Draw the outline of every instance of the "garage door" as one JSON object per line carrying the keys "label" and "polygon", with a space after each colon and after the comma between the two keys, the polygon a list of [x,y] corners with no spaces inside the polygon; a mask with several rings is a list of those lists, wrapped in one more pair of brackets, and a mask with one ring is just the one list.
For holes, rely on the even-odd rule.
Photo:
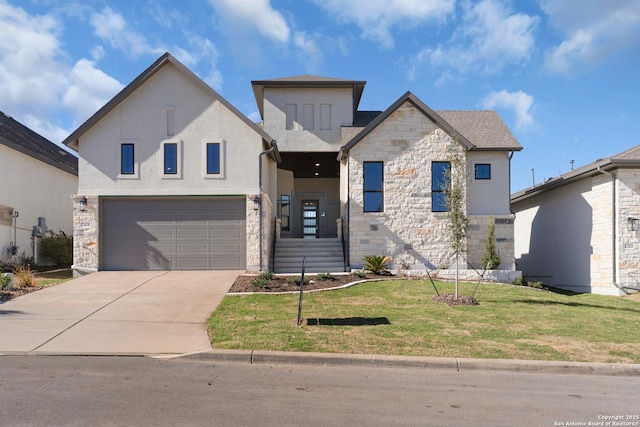
{"label": "garage door", "polygon": [[179,270],[244,269],[246,265],[245,216],[245,198],[182,198],[128,199],[102,198],[101,203],[101,248],[102,270]]}

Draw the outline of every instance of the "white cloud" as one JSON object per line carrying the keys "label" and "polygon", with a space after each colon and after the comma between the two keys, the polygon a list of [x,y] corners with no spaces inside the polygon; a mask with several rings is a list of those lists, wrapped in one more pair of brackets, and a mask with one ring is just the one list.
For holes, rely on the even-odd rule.
{"label": "white cloud", "polygon": [[245,0],[241,1],[231,0],[210,0],[213,7],[227,25],[227,31],[245,34],[250,34],[255,31],[268,38],[278,42],[285,43],[289,40],[290,30],[282,14],[272,7],[269,0]]}
{"label": "white cloud", "polygon": [[505,108],[513,111],[516,117],[516,127],[520,129],[525,129],[530,127],[533,125],[534,121],[531,111],[534,100],[532,96],[521,91],[513,92],[503,90],[499,92],[493,92],[486,96],[481,104],[483,108],[488,109]]}
{"label": "white cloud", "polygon": [[122,51],[134,58],[144,54],[154,54],[159,55],[164,53],[165,49],[161,47],[151,47],[144,36],[136,32],[129,29],[125,20],[120,14],[115,12],[109,7],[105,7],[99,12],[95,12],[91,15],[90,22],[97,36],[109,43],[112,47]]}
{"label": "white cloud", "polygon": [[567,34],[563,41],[548,52],[546,58],[546,66],[549,71],[561,73],[570,73],[575,69],[584,66],[596,66],[614,55],[640,47],[640,39],[636,36],[640,30],[640,3],[636,0],[615,0],[604,2],[587,2],[581,3],[579,8],[575,8],[575,3],[567,0],[544,0],[541,5],[553,26]]}
{"label": "white cloud", "polygon": [[481,69],[488,73],[498,71],[507,65],[520,63],[529,59],[535,43],[534,32],[538,22],[538,18],[522,13],[514,12],[501,0],[483,0],[477,3],[465,2],[462,6],[462,22],[448,42],[435,48],[427,47],[415,54],[407,68],[407,75],[409,80],[415,79],[421,68],[426,64],[432,67],[454,70],[460,73]]}
{"label": "white cloud", "polygon": [[294,36],[294,45],[298,48],[301,53],[308,73],[315,74],[317,73],[324,59],[324,55],[318,46],[316,40],[306,34],[306,32],[296,32]]}
{"label": "white cloud", "polygon": [[354,23],[360,27],[363,38],[379,42],[384,49],[392,48],[395,43],[391,29],[418,25],[430,21],[443,22],[448,16],[452,15],[455,9],[455,0],[313,0],[316,4],[333,15],[341,22]]}
{"label": "white cloud", "polygon": [[115,79],[95,67],[94,63],[85,59],[81,59],[73,67],[70,74],[71,82],[64,94],[62,98],[62,106],[74,113],[75,120],[74,127],[78,125],[88,118],[93,114],[122,89],[123,85]]}

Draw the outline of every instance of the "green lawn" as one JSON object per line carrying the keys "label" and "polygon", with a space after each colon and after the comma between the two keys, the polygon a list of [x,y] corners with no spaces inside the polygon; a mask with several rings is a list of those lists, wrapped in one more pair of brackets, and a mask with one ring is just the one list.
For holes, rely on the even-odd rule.
{"label": "green lawn", "polygon": [[[305,294],[303,301],[303,326],[296,326],[298,295],[266,295],[226,296],[208,323],[213,348],[431,356],[640,363],[640,302],[628,299],[587,294],[570,295],[507,285],[482,284],[478,293],[479,306],[449,306],[432,301],[435,292],[429,281],[415,280],[395,280],[360,284],[344,290]],[[453,293],[453,284],[436,283],[441,293]],[[461,284],[461,294],[471,295],[474,284]]]}

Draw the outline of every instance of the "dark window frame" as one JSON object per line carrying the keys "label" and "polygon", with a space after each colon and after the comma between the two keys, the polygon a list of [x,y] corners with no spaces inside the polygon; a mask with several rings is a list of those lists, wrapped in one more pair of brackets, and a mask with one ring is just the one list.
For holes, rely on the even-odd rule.
{"label": "dark window frame", "polygon": [[121,164],[120,175],[135,175],[135,144],[131,143],[122,143],[120,153],[121,160]]}
{"label": "dark window frame", "polygon": [[432,212],[448,212],[448,209],[446,205],[446,195],[451,186],[451,179],[447,172],[448,169],[450,175],[451,169],[451,162],[447,161],[432,161],[432,175],[431,192],[432,204],[431,208]]}
{"label": "dark window frame", "polygon": [[474,167],[474,176],[476,180],[491,180],[491,164],[489,163],[477,163]]}
{"label": "dark window frame", "polygon": [[[384,212],[384,162],[380,161],[367,161],[363,163],[363,212]],[[379,166],[379,170],[368,172],[368,166]],[[373,184],[371,180],[375,178],[375,182]],[[374,200],[371,199],[372,196],[376,196]],[[371,176],[374,172],[377,176]],[[372,203],[375,207],[370,206]]]}
{"label": "dark window frame", "polygon": [[163,166],[163,171],[165,175],[178,175],[178,143],[164,143],[163,146],[163,153],[164,157]]}
{"label": "dark window frame", "polygon": [[[205,147],[206,153],[206,175],[219,175],[221,170],[220,165],[220,152],[221,144],[217,142],[207,142]],[[214,147],[216,148],[215,154],[215,158],[212,159],[210,149]]]}

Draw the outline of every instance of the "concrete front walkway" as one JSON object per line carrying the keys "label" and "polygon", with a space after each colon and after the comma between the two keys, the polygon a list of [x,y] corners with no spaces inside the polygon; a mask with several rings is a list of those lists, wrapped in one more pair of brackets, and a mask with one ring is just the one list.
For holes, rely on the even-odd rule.
{"label": "concrete front walkway", "polygon": [[0,305],[0,353],[9,353],[134,354],[182,354],[211,349],[205,323],[208,317],[215,309],[241,271],[180,271],[128,272],[98,272],[20,297]]}

